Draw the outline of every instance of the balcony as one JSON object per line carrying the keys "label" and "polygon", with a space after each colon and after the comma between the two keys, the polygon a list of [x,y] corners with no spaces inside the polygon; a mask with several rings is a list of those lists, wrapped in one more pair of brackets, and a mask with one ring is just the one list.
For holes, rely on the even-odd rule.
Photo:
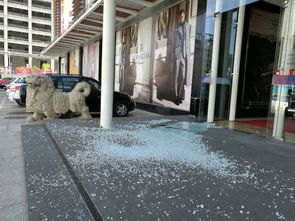
{"label": "balcony", "polygon": [[9,19],[17,20],[22,21],[28,21],[28,15],[26,14],[22,14],[18,13],[8,12],[7,17]]}
{"label": "balcony", "polygon": [[15,49],[11,49],[9,50],[12,56],[13,53],[23,53],[28,54],[28,51],[27,50]]}
{"label": "balcony", "polygon": [[27,26],[25,26],[14,24],[9,24],[8,26],[8,30],[11,31],[16,31],[26,33],[30,32],[29,31]]}
{"label": "balcony", "polygon": [[50,7],[40,6],[34,6],[33,4],[32,9],[32,11],[35,12],[40,12],[44,13],[51,14],[51,8]]}
{"label": "balcony", "polygon": [[32,40],[32,45],[35,46],[43,47],[47,47],[50,42],[51,41],[46,41],[36,40]]}
{"label": "balcony", "polygon": [[28,10],[29,6],[28,8],[28,3],[21,2],[19,1],[10,0],[8,1],[7,2],[8,7],[23,9],[24,9]]}
{"label": "balcony", "polygon": [[39,24],[44,24],[52,26],[51,25],[51,18],[43,18],[45,17],[41,18],[43,17],[32,16],[32,22]]}
{"label": "balcony", "polygon": [[8,6],[10,6],[10,4],[15,4],[24,6],[28,6],[28,2],[24,2],[15,0],[10,0],[8,1],[7,2]]}
{"label": "balcony", "polygon": [[34,34],[46,36],[51,36],[51,30],[39,28],[32,28],[32,34]]}
{"label": "balcony", "polygon": [[16,44],[27,45],[29,44],[28,39],[19,37],[15,37],[9,36],[8,39],[8,43],[12,43]]}

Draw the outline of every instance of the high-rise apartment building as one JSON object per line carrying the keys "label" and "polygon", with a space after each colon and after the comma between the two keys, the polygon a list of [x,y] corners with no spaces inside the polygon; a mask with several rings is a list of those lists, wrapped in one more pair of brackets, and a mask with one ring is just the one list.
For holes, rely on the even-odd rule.
{"label": "high-rise apartment building", "polygon": [[0,0],[0,66],[11,66],[13,71],[17,67],[27,66],[31,67],[36,66],[40,68],[43,63],[50,63],[53,70],[54,70],[54,61],[52,58],[44,56],[40,56],[40,53],[48,44],[53,38],[52,24],[53,24],[52,14],[53,14],[52,0]]}

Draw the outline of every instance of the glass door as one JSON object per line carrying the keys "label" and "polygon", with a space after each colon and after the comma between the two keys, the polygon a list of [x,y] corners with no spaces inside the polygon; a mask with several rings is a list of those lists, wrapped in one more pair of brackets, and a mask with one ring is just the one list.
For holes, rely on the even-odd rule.
{"label": "glass door", "polygon": [[295,143],[295,0],[286,1],[286,5],[282,13],[282,19],[280,27],[280,43],[277,49],[277,69],[274,74],[272,80],[272,94],[270,102],[268,121],[267,126],[269,130],[269,135],[276,139],[289,141]]}
{"label": "glass door", "polygon": [[258,1],[256,0],[207,0],[207,4],[204,33],[203,35],[202,62],[197,63],[202,65],[200,81],[200,94],[199,117],[200,120],[206,120],[211,123],[215,120],[219,120],[228,119],[230,102],[231,89],[233,68],[234,64],[236,37],[237,31],[238,9],[245,5]]}
{"label": "glass door", "polygon": [[[237,9],[233,9],[222,14],[222,18],[220,34],[220,47],[218,57],[218,68],[216,82],[216,93],[215,108],[214,115],[216,120],[222,120],[228,118],[229,111],[229,107],[231,88],[231,80],[233,71],[234,57],[236,34],[237,15],[238,15]],[[211,75],[212,54],[213,46],[213,40],[214,18],[210,17],[206,19],[208,22],[206,25],[208,31],[205,35],[205,48],[203,58],[203,68],[201,80],[200,109],[200,117],[205,120],[207,113],[208,109],[209,89],[210,91]]]}

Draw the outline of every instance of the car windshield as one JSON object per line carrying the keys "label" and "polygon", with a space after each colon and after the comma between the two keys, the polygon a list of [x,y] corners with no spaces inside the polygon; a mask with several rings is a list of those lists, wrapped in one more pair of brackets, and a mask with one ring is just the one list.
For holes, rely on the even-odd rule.
{"label": "car windshield", "polygon": [[17,83],[26,83],[26,82],[25,78],[21,78]]}
{"label": "car windshield", "polygon": [[21,78],[17,78],[13,80],[12,83],[17,83],[20,79]]}

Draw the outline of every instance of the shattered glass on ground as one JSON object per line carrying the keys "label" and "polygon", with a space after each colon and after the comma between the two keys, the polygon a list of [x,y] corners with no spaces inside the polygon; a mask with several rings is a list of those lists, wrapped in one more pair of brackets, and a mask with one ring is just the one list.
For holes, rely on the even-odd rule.
{"label": "shattered glass on ground", "polygon": [[[181,122],[174,120],[161,119],[154,121],[133,122],[124,124],[115,124],[111,130],[105,130],[85,125],[73,126],[64,126],[48,122],[46,126],[53,135],[77,174],[83,182],[88,191],[90,196],[96,204],[105,220],[135,220],[166,220],[224,220],[292,220],[295,216],[293,209],[295,205],[294,194],[294,174],[289,175],[280,170],[270,170],[257,165],[257,162],[235,157],[224,151],[212,151],[207,139],[202,133],[212,129],[217,131],[226,130],[212,124],[188,122]],[[227,137],[220,137],[220,143],[226,142]],[[242,145],[236,142],[237,146]]]}

